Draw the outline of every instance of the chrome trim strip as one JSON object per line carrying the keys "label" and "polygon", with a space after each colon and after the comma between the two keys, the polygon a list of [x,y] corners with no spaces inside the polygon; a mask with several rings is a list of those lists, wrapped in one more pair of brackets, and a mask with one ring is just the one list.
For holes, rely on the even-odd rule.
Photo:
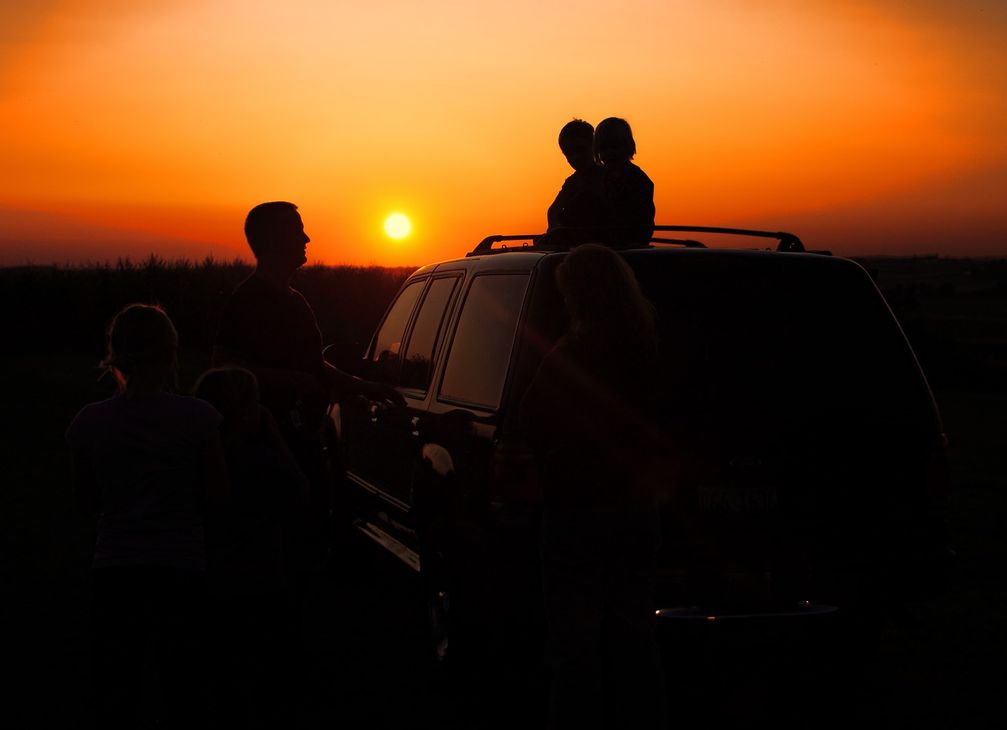
{"label": "chrome trim strip", "polygon": [[792,610],[761,613],[717,614],[708,614],[697,607],[685,607],[657,609],[655,613],[659,619],[706,621],[741,620],[752,620],[790,618],[827,615],[832,614],[838,611],[837,607],[824,604],[818,604]]}
{"label": "chrome trim strip", "polygon": [[415,552],[380,528],[371,523],[362,520],[356,522],[354,526],[364,535],[391,553],[416,572],[420,572],[420,556]]}
{"label": "chrome trim strip", "polygon": [[403,512],[408,512],[412,509],[410,505],[384,492],[361,477],[347,470],[346,477],[352,482],[366,491],[380,498]]}

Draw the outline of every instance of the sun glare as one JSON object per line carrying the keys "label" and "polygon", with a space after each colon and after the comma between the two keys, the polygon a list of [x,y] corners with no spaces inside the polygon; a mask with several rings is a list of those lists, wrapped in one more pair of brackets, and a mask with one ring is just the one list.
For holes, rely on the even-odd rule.
{"label": "sun glare", "polygon": [[401,213],[396,212],[389,215],[385,220],[384,227],[386,233],[391,239],[400,240],[405,238],[411,233],[412,225],[408,217]]}

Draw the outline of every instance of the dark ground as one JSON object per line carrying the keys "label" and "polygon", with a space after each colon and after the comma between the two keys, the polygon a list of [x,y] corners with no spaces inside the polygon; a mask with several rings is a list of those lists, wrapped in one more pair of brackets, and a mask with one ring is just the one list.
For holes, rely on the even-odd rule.
{"label": "dark ground", "polygon": [[[861,676],[849,676],[817,694],[823,656],[811,645],[794,648],[797,666],[770,661],[783,638],[771,634],[743,637],[711,634],[697,651],[666,656],[671,674],[679,679],[672,714],[684,724],[737,727],[763,719],[776,726],[802,726],[981,727],[1002,725],[1002,662],[1007,653],[1007,550],[1005,472],[1007,433],[1007,263],[933,259],[868,261],[899,317],[931,381],[949,435],[952,484],[948,527],[958,556],[948,590],[938,598],[905,606],[889,617],[879,651]],[[87,567],[93,532],[71,507],[68,458],[62,443],[62,432],[79,406],[100,396],[106,385],[94,383],[94,347],[40,345],[13,349],[18,340],[8,338],[0,373],[4,383],[0,507],[0,625],[3,629],[5,727],[84,727],[90,684]],[[426,660],[422,608],[415,579],[399,564],[374,559],[362,544],[348,559],[351,565],[317,578],[303,612],[305,678],[290,727],[424,727],[541,726],[541,676],[517,677],[485,671],[452,674]],[[48,322],[34,321],[30,306],[12,310],[14,296],[5,279],[4,331],[47,330]],[[194,347],[185,354],[183,383],[189,383],[205,362],[205,354]],[[380,302],[368,309],[368,317],[380,315]]]}

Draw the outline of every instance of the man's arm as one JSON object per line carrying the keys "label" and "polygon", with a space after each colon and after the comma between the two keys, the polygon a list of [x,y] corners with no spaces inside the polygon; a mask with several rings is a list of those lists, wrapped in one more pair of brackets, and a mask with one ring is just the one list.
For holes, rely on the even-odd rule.
{"label": "man's arm", "polygon": [[349,374],[326,362],[325,369],[326,383],[334,400],[340,400],[353,395],[361,395],[375,401],[386,401],[400,407],[406,406],[406,402],[402,395],[392,386],[378,382],[365,380]]}

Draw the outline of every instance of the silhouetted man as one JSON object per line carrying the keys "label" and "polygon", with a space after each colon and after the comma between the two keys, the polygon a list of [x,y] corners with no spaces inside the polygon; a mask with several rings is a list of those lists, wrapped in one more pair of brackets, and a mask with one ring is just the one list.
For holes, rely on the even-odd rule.
{"label": "silhouetted man", "polygon": [[[254,207],[247,215],[244,228],[247,241],[256,259],[256,269],[232,294],[223,311],[213,354],[214,365],[235,364],[251,370],[258,379],[262,404],[271,411],[289,447],[312,486],[312,509],[317,517],[325,517],[330,506],[331,475],[325,458],[323,435],[328,403],[353,394],[361,394],[373,399],[402,402],[402,398],[393,388],[354,377],[328,364],[322,356],[322,337],[313,311],[302,295],[290,285],[292,276],[306,261],[306,246],[310,242],[295,204],[287,202],[267,202]],[[321,536],[300,535],[315,540]]]}
{"label": "silhouetted man", "polygon": [[[559,230],[580,229],[596,225],[601,221],[602,170],[595,160],[593,152],[593,142],[594,130],[591,124],[583,120],[574,119],[561,129],[558,141],[561,150],[574,171],[566,180],[547,212],[549,239],[557,238]],[[583,240],[588,240],[582,235]]]}

